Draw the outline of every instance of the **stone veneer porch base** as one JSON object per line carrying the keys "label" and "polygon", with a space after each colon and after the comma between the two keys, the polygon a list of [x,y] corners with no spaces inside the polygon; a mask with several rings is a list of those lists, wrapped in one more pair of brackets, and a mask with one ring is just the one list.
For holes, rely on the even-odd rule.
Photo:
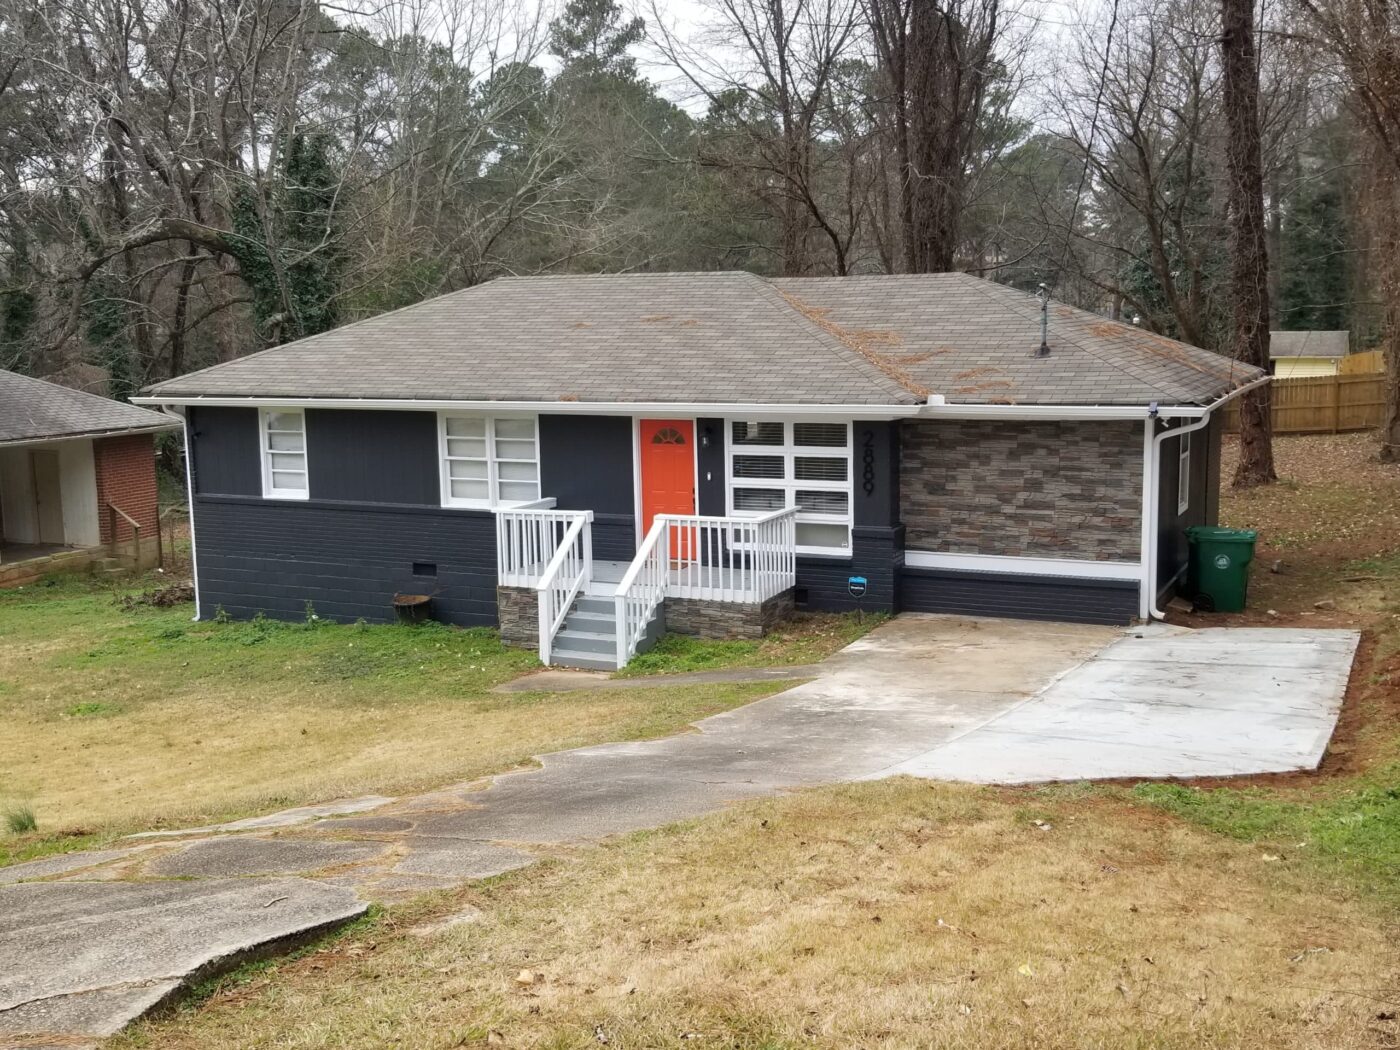
{"label": "stone veneer porch base", "polygon": [[779,623],[792,617],[795,612],[794,589],[789,589],[760,603],[745,603],[687,598],[666,598],[664,602],[665,625],[668,632],[715,640],[738,639],[754,640],[762,638]]}

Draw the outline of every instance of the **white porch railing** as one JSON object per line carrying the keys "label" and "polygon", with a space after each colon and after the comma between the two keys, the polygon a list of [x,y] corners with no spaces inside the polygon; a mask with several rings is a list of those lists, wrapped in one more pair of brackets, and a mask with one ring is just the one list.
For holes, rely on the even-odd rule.
{"label": "white porch railing", "polygon": [[795,586],[795,507],[751,518],[658,515],[617,589],[615,600],[617,663],[621,668],[634,656],[657,606],[668,596],[758,604]]}
{"label": "white porch railing", "polygon": [[556,501],[552,498],[532,504],[496,511],[497,584],[504,586],[534,587],[557,549],[564,534],[576,519],[585,513],[581,511],[560,511],[552,509]]}
{"label": "white porch railing", "polygon": [[559,544],[536,584],[538,616],[539,652],[541,662],[548,665],[551,659],[554,639],[567,617],[575,599],[591,580],[592,558],[591,525],[593,513],[579,512],[562,536]]}
{"label": "white porch railing", "polygon": [[615,599],[616,667],[623,668],[635,654],[655,610],[665,598],[670,562],[670,530],[667,516],[657,515],[650,529],[617,589]]}
{"label": "white porch railing", "polygon": [[754,517],[665,516],[670,526],[671,571],[667,592],[670,596],[746,603],[761,602],[795,586],[795,528],[796,508],[789,508]]}

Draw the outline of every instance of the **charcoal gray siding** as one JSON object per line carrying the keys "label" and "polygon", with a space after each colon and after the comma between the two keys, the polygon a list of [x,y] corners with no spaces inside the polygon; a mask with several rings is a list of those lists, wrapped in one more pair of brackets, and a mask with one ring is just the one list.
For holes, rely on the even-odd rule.
{"label": "charcoal gray siding", "polygon": [[1129,624],[1138,614],[1139,586],[1136,581],[1112,581],[1002,573],[904,567],[900,580],[902,608],[906,611],[1114,625]]}
{"label": "charcoal gray siding", "polygon": [[[496,623],[495,525],[491,513],[406,507],[390,508],[324,501],[286,501],[210,496],[198,498],[195,508],[200,593],[203,613],[208,618],[221,609],[232,618],[248,618],[260,613],[279,619],[301,619],[310,601],[319,617],[341,621],[393,619],[391,600],[395,592],[433,593],[435,619],[466,626]],[[414,576],[415,562],[436,566],[436,577]]]}
{"label": "charcoal gray siding", "polygon": [[[903,528],[865,527],[857,525],[853,531],[851,558],[798,557],[796,572],[796,601],[802,609],[825,611],[851,611],[857,609],[892,612],[900,609],[899,572],[903,566]],[[858,602],[850,596],[848,582],[851,576],[864,576],[867,581],[867,594]]]}
{"label": "charcoal gray siding", "polygon": [[441,505],[436,413],[421,411],[334,410],[308,409],[306,413],[307,458],[310,495],[318,500],[427,506]]}
{"label": "charcoal gray siding", "polygon": [[251,408],[205,407],[196,406],[187,410],[193,453],[191,465],[195,493],[260,497],[262,489],[257,409]]}
{"label": "charcoal gray siding", "polygon": [[635,552],[635,500],[632,433],[633,423],[629,417],[573,415],[543,415],[539,418],[541,494],[557,498],[557,508],[594,510],[593,539],[595,559],[630,561]]}
{"label": "charcoal gray siding", "polygon": [[1159,471],[1159,500],[1157,524],[1157,598],[1159,607],[1174,595],[1185,591],[1189,546],[1185,531],[1189,526],[1218,524],[1221,446],[1223,435],[1223,416],[1217,415],[1207,427],[1192,433],[1192,470],[1189,507],[1185,513],[1178,513],[1178,491],[1180,438],[1169,438],[1161,443]]}

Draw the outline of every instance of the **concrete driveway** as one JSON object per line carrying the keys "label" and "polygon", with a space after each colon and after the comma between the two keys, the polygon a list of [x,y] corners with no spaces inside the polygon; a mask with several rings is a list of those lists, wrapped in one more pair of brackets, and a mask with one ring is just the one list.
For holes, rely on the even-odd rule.
{"label": "concrete driveway", "polygon": [[1350,632],[1144,631],[1129,636],[1114,628],[902,615],[824,663],[816,680],[696,724],[696,731],[653,741],[595,746],[542,757],[540,768],[397,800],[373,798],[292,811],[188,833],[138,837],[122,848],[48,859],[0,871],[0,1043],[108,1035],[199,975],[362,914],[366,902],[457,884],[526,865],[557,843],[582,842],[714,811],[730,802],[820,784],[902,774],[1002,782],[1116,776],[1183,776],[1311,767],[1319,758],[1339,708],[1357,638]]}
{"label": "concrete driveway", "polygon": [[986,783],[1024,783],[1083,779],[1216,777],[1314,769],[1321,762],[1339,715],[1359,635],[1350,631],[1271,628],[1194,630],[1156,625],[1127,634],[1063,675],[1034,696],[996,715],[970,732],[882,772]]}

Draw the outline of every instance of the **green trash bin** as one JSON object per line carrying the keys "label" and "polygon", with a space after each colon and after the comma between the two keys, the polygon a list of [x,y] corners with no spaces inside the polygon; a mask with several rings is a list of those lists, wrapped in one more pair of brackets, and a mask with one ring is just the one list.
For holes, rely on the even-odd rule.
{"label": "green trash bin", "polygon": [[1257,534],[1255,530],[1227,528],[1216,526],[1193,526],[1186,529],[1189,545],[1188,589],[1197,607],[1206,611],[1225,612],[1241,612],[1246,605],[1249,568],[1253,558]]}

